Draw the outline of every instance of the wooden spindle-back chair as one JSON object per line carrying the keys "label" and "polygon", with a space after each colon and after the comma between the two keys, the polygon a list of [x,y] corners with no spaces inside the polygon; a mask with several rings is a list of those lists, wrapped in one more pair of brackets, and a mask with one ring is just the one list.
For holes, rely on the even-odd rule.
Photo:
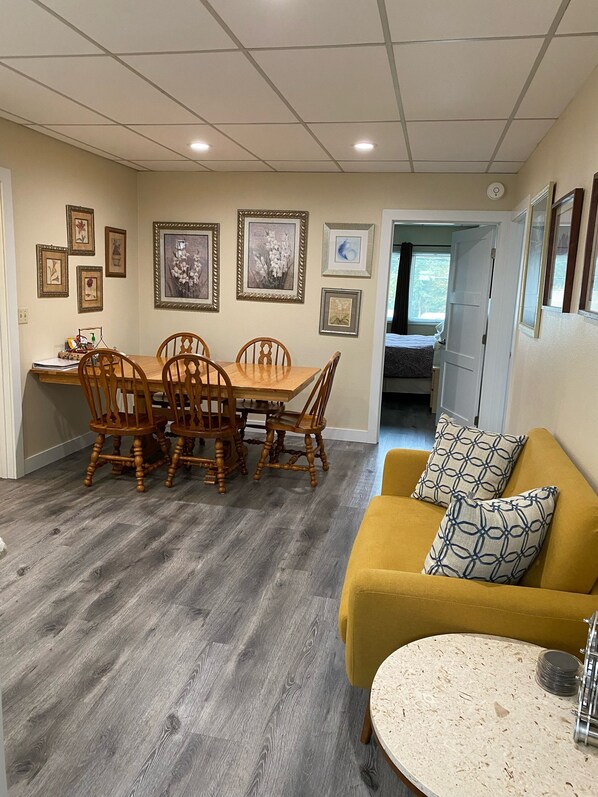
{"label": "wooden spindle-back chair", "polygon": [[[113,463],[113,473],[121,474],[125,464],[135,468],[138,492],[145,492],[144,475],[161,465],[168,457],[168,443],[163,433],[168,419],[153,412],[150,392],[145,374],[140,367],[124,355],[110,349],[96,349],[85,354],[79,363],[78,374],[91,414],[90,429],[97,434],[84,481],[85,486],[91,486],[95,469],[107,462]],[[144,439],[155,434],[164,457],[152,463],[147,462],[144,453]],[[121,454],[121,437],[129,435],[134,437],[132,452],[129,456]],[[106,435],[112,435],[113,449],[111,454],[102,453]]]}
{"label": "wooden spindle-back chair", "polygon": [[[282,367],[291,366],[291,356],[286,346],[281,342],[271,337],[257,337],[244,344],[237,354],[236,362],[240,364],[278,366]],[[237,409],[241,414],[245,427],[265,430],[265,422],[268,418],[284,409],[284,402],[261,400],[238,400]],[[248,422],[249,414],[263,416],[263,422]],[[244,442],[262,445],[263,439],[250,439],[244,438]]]}
{"label": "wooden spindle-back chair", "polygon": [[[254,477],[258,482],[265,467],[309,472],[311,486],[315,487],[317,483],[315,468],[315,458],[321,458],[323,471],[327,471],[329,466],[321,433],[326,426],[325,410],[331,393],[333,381],[340,357],[338,350],[324,367],[301,412],[282,411],[266,420],[266,439]],[[284,446],[286,432],[304,434],[305,450],[289,449]],[[308,466],[296,465],[297,459],[302,456],[307,456]],[[280,455],[289,454],[290,458],[284,463],[279,463]],[[314,451],[311,435],[315,436],[316,446]],[[278,438],[274,446],[274,435]]]}
{"label": "wooden spindle-back chair", "polygon": [[210,351],[208,345],[200,336],[195,333],[189,332],[178,332],[166,338],[159,346],[157,352],[156,357],[165,361],[177,355],[184,354],[194,354],[210,358]]}
{"label": "wooden spindle-back chair", "polygon": [[[171,433],[178,437],[165,485],[172,488],[174,476],[179,465],[194,465],[215,469],[219,494],[225,492],[225,476],[238,467],[243,475],[247,474],[244,450],[240,434],[243,421],[235,412],[235,403],[230,379],[222,367],[205,357],[191,354],[182,354],[169,359],[164,366],[162,374],[164,389],[174,419],[171,424]],[[194,442],[199,439],[215,439],[215,458],[193,456]],[[224,443],[227,439],[236,450],[236,458],[230,445],[228,461],[225,461]]]}

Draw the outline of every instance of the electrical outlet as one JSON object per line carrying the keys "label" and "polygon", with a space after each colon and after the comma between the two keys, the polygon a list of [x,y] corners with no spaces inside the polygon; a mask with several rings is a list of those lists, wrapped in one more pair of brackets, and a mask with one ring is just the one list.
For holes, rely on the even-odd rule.
{"label": "electrical outlet", "polygon": [[28,309],[24,308],[19,308],[18,311],[18,323],[21,324],[28,324]]}

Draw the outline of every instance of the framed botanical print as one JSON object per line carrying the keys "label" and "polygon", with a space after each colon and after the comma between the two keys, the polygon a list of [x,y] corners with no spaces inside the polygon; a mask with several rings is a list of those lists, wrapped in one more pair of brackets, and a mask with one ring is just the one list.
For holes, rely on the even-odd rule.
{"label": "framed botanical print", "polygon": [[551,182],[530,201],[529,220],[526,243],[524,249],[523,275],[519,311],[519,325],[522,330],[534,337],[538,337],[540,322],[540,314],[543,286],[548,245],[549,224],[555,184]]}
{"label": "framed botanical print", "polygon": [[78,309],[79,313],[103,311],[103,271],[102,267],[88,266],[77,266],[77,287]]}
{"label": "framed botanical print", "polygon": [[72,255],[95,255],[95,240],[94,217],[94,209],[68,205],[66,206],[67,228],[68,253]]}
{"label": "framed botanical print", "polygon": [[105,273],[106,277],[126,277],[126,230],[108,227],[105,227]]}
{"label": "framed botanical print", "polygon": [[584,255],[584,265],[579,312],[598,319],[598,171],[593,178],[592,190]]}
{"label": "framed botanical print", "polygon": [[304,211],[282,211],[238,210],[237,266],[237,299],[304,303],[305,266],[308,213]]}
{"label": "framed botanical print", "polygon": [[154,304],[155,308],[199,311],[219,311],[219,223],[153,222],[154,244]]}
{"label": "framed botanical print", "polygon": [[61,247],[39,244],[36,246],[37,260],[37,294],[39,298],[60,297],[69,297],[68,251],[66,247]]}
{"label": "framed botanical print", "polygon": [[321,297],[320,322],[319,334],[326,334],[348,336],[358,336],[361,295],[361,290],[354,290],[322,288]]}
{"label": "framed botanical print", "polygon": [[325,223],[323,234],[322,263],[322,276],[371,277],[372,269],[373,238],[374,230],[374,224],[347,224]]}
{"label": "framed botanical print", "polygon": [[550,232],[543,300],[543,306],[558,309],[565,313],[570,312],[581,219],[583,199],[583,188],[577,188],[559,199],[552,205]]}

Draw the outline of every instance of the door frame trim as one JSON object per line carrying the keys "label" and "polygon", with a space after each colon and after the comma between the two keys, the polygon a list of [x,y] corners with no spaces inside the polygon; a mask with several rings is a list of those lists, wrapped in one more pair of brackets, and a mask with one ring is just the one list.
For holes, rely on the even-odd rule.
{"label": "door frame trim", "polygon": [[377,443],[379,438],[388,281],[395,223],[464,224],[497,225],[495,266],[492,299],[489,316],[488,332],[480,408],[480,427],[498,432],[503,431],[506,399],[506,389],[511,342],[510,334],[504,335],[504,329],[512,330],[517,298],[517,287],[519,276],[519,262],[513,263],[510,250],[512,211],[462,211],[385,209],[382,213],[374,321],[367,438],[369,443]]}
{"label": "door frame trim", "polygon": [[17,303],[17,273],[12,192],[11,174],[10,170],[0,166],[0,222],[2,226],[3,254],[3,273],[0,282],[0,346],[1,362],[5,364],[0,373],[0,416],[2,420],[6,444],[4,452],[0,451],[0,477],[17,479],[25,474],[23,449],[20,356]]}

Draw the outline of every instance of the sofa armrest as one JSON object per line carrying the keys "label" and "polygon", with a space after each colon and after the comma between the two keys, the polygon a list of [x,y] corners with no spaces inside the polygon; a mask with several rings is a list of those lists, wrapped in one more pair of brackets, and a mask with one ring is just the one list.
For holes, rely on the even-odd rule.
{"label": "sofa armrest", "polygon": [[355,686],[369,688],[379,666],[390,653],[409,642],[428,636],[449,633],[480,633],[509,637],[531,642],[544,647],[562,649],[576,654],[587,638],[587,626],[582,621],[598,608],[598,596],[516,586],[493,584],[415,573],[371,569],[361,571],[355,575],[350,589],[346,646],[346,663],[349,680]]}
{"label": "sofa armrest", "polygon": [[413,491],[418,480],[425,468],[430,452],[428,451],[405,449],[390,449],[386,455],[383,472],[382,495],[392,495],[409,497]]}

